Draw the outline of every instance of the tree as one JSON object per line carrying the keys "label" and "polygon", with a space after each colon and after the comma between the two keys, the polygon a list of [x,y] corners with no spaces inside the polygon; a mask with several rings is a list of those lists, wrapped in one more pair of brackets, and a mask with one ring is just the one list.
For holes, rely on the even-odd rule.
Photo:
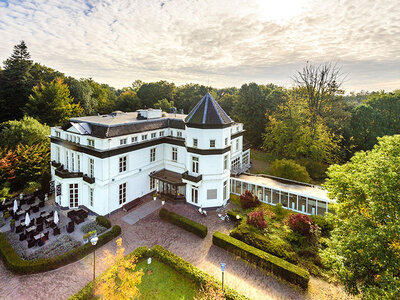
{"label": "tree", "polygon": [[141,102],[139,98],[134,91],[125,91],[119,96],[117,100],[116,105],[117,110],[120,110],[126,112],[133,112],[141,108]]}
{"label": "tree", "polygon": [[115,108],[117,98],[115,89],[111,87],[106,84],[100,84],[90,79],[87,80],[93,92],[91,96],[95,104],[95,112],[102,114],[111,113]]}
{"label": "tree", "polygon": [[174,99],[174,103],[177,109],[183,109],[184,113],[188,114],[207,92],[212,89],[203,85],[195,84],[190,83],[177,87],[176,92]]}
{"label": "tree", "polygon": [[356,153],[349,162],[343,165],[332,165],[328,170],[328,178],[325,185],[331,198],[337,201],[335,209],[336,214],[329,216],[335,225],[328,243],[328,247],[323,253],[323,257],[328,266],[332,268],[349,293],[356,294],[362,291],[364,299],[400,299],[400,203],[399,199],[400,189],[400,135],[378,138],[378,144],[370,151]]}
{"label": "tree", "polygon": [[162,111],[167,112],[169,113],[174,106],[174,102],[173,101],[169,101],[166,99],[161,99],[163,100],[158,100],[157,103],[154,104],[154,108],[162,109]]}
{"label": "tree", "polygon": [[78,104],[73,103],[73,99],[70,97],[70,93],[67,85],[59,77],[51,82],[42,84],[33,88],[32,93],[29,98],[29,102],[25,105],[25,110],[27,114],[35,118],[42,123],[46,123],[50,126],[60,125],[65,122],[71,117],[80,116],[83,111],[82,107]]}
{"label": "tree", "polygon": [[311,179],[305,167],[300,165],[293,160],[282,159],[280,160],[275,160],[271,165],[271,167],[272,175],[293,180],[310,183]]}
{"label": "tree", "polygon": [[78,104],[78,102],[84,111],[84,115],[91,115],[95,114],[97,107],[96,99],[92,97],[93,90],[90,84],[87,79],[82,79],[78,80],[72,77],[68,77],[63,81],[67,84],[70,91],[70,94],[73,99],[74,103]]}
{"label": "tree", "polygon": [[166,81],[157,81],[159,82],[143,83],[137,91],[137,96],[141,99],[142,105],[146,108],[150,108],[154,107],[154,104],[159,100],[166,99],[169,101],[173,101],[176,91],[176,87],[174,83],[170,83]]}
{"label": "tree", "polygon": [[23,109],[28,100],[29,95],[33,85],[32,76],[30,72],[33,64],[25,42],[21,40],[20,44],[16,45],[10,58],[7,59],[4,63],[4,69],[1,73],[0,82],[0,122],[21,118],[23,115]]}
{"label": "tree", "polygon": [[137,287],[140,283],[143,275],[143,270],[135,271],[137,259],[135,257],[125,258],[124,253],[125,250],[122,246],[122,237],[116,240],[117,246],[117,250],[115,256],[108,250],[106,250],[106,256],[103,262],[110,267],[101,276],[96,284],[96,295],[100,295],[105,299],[135,299],[140,294]]}
{"label": "tree", "polygon": [[21,120],[9,121],[1,124],[0,139],[0,146],[13,148],[19,144],[26,145],[44,144],[48,144],[49,140],[47,136],[50,134],[50,128],[47,126],[42,124],[35,119],[27,116],[23,116],[25,117]]}

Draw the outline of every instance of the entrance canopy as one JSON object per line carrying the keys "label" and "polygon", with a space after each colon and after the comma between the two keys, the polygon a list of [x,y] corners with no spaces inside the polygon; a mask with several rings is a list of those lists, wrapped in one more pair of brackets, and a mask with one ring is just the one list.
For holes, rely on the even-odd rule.
{"label": "entrance canopy", "polygon": [[176,186],[183,186],[187,184],[185,183],[183,183],[182,180],[182,174],[171,171],[169,170],[163,169],[161,170],[156,172],[152,174],[150,174],[150,177],[169,184]]}

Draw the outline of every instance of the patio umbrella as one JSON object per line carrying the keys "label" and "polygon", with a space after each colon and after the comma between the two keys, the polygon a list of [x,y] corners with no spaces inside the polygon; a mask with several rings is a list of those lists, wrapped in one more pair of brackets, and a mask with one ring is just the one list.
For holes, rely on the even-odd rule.
{"label": "patio umbrella", "polygon": [[18,209],[18,204],[16,199],[15,198],[14,203],[13,209],[14,213],[16,213]]}
{"label": "patio umbrella", "polygon": [[58,224],[59,220],[58,212],[56,210],[54,213],[54,223],[57,224]]}
{"label": "patio umbrella", "polygon": [[26,213],[25,220],[25,226],[28,226],[29,225],[31,221],[29,215],[29,213]]}

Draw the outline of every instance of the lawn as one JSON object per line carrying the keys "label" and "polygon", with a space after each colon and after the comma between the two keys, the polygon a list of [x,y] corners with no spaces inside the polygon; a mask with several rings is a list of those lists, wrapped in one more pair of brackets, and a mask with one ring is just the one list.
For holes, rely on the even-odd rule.
{"label": "lawn", "polygon": [[192,282],[168,266],[154,259],[152,261],[150,265],[147,264],[147,259],[138,262],[136,269],[142,269],[144,273],[141,284],[138,287],[141,294],[140,299],[175,299],[180,300],[189,299],[193,299],[198,289],[196,285]]}
{"label": "lawn", "polygon": [[262,173],[265,174],[271,174],[270,171],[270,164],[277,158],[275,155],[265,152],[261,150],[251,148],[250,155],[252,165],[250,169],[250,172],[254,174]]}

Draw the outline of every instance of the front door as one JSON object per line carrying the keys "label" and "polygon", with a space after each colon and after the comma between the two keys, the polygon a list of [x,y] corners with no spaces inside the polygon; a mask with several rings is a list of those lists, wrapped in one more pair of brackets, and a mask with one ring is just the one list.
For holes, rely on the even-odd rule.
{"label": "front door", "polygon": [[78,207],[78,184],[69,184],[70,200],[70,208],[74,208]]}
{"label": "front door", "polygon": [[197,204],[198,202],[198,189],[194,187],[192,187],[192,198],[191,198],[193,203]]}

